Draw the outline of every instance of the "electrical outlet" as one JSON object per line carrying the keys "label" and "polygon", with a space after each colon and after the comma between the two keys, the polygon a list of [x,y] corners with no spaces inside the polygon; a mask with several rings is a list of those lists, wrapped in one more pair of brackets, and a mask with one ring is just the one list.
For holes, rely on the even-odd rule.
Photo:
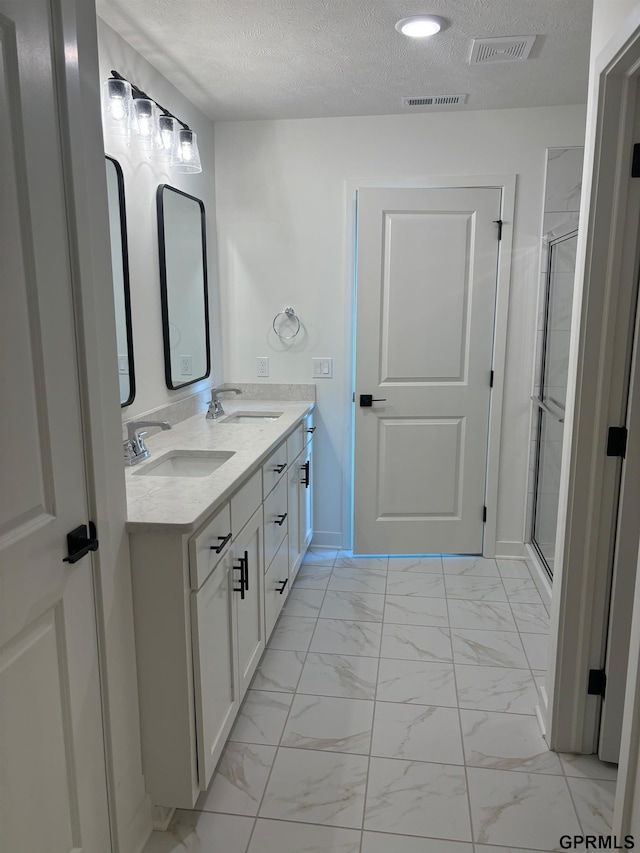
{"label": "electrical outlet", "polygon": [[257,357],[257,377],[269,377],[269,357]]}
{"label": "electrical outlet", "polygon": [[182,375],[192,375],[192,356],[188,355],[179,356],[180,360],[181,372]]}
{"label": "electrical outlet", "polygon": [[118,370],[119,374],[128,374],[129,372],[128,359],[128,355],[118,355]]}

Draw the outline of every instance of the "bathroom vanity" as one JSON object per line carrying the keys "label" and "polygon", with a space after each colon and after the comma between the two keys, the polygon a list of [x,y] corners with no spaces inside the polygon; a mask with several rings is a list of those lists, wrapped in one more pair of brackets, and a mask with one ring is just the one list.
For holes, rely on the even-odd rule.
{"label": "bathroom vanity", "polygon": [[226,403],[227,417],[209,421],[201,413],[148,440],[151,458],[126,472],[144,776],[150,798],[156,806],[192,808],[201,792],[207,788],[246,691],[312,538],[311,463],[314,403],[243,401]]}

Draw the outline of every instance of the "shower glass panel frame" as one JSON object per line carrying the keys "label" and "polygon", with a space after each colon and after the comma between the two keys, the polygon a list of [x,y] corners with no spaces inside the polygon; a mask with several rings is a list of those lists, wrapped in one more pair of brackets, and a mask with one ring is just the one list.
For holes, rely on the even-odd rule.
{"label": "shower glass panel frame", "polygon": [[532,399],[537,411],[536,443],[534,465],[534,490],[531,541],[551,579],[553,575],[559,496],[559,483],[568,369],[568,359],[577,236],[578,230],[574,227],[562,235],[553,231],[547,238],[548,252],[545,284],[539,391]]}

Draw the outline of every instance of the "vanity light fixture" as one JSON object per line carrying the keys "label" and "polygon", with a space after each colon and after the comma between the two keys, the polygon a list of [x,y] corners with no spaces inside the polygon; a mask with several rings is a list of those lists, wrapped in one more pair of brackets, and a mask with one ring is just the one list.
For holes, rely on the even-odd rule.
{"label": "vanity light fixture", "polygon": [[444,23],[443,19],[432,15],[421,14],[415,15],[402,19],[396,23],[395,27],[397,31],[407,36],[414,38],[423,38],[435,35],[443,28]]}
{"label": "vanity light fixture", "polygon": [[196,134],[189,126],[113,69],[110,78],[105,81],[103,88],[104,95],[103,112],[105,131],[126,138],[127,144],[131,143],[147,153],[150,159],[169,163],[175,171],[186,173],[200,173],[202,169]]}

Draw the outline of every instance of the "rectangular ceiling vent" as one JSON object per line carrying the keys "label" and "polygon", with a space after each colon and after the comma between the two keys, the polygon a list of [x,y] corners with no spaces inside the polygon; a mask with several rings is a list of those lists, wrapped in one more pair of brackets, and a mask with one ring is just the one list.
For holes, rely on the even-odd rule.
{"label": "rectangular ceiling vent", "polygon": [[478,39],[474,40],[469,65],[476,65],[489,63],[522,61],[528,59],[537,36],[532,36],[520,36]]}
{"label": "rectangular ceiling vent", "polygon": [[467,103],[468,94],[455,94],[453,95],[435,95],[415,97],[406,97],[401,100],[404,107],[426,107],[445,106],[449,107]]}

